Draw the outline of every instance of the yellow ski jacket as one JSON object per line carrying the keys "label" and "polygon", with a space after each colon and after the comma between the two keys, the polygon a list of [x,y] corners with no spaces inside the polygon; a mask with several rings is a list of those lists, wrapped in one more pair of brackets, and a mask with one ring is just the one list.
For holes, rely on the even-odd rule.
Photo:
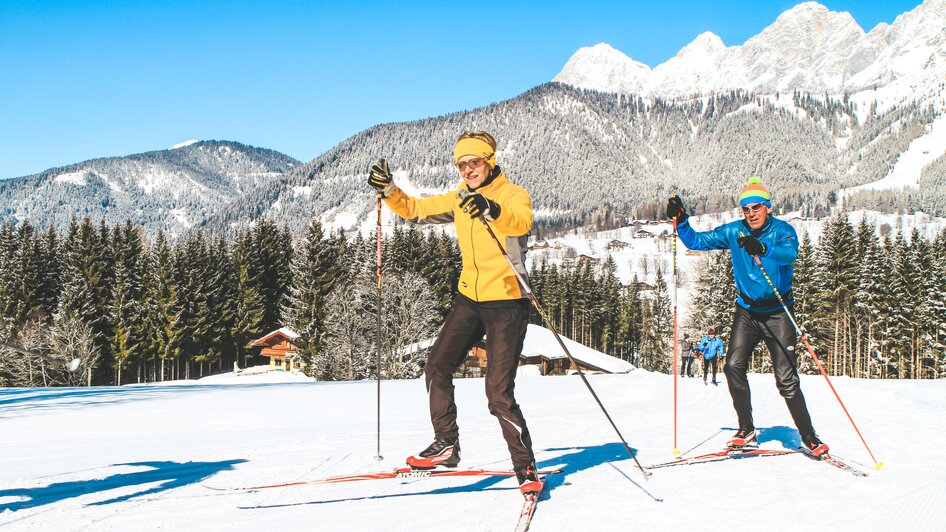
{"label": "yellow ski jacket", "polygon": [[[399,216],[416,223],[454,223],[462,258],[462,269],[458,285],[459,293],[477,302],[521,299],[526,297],[525,290],[521,289],[511,268],[482,222],[472,218],[460,208],[459,190],[468,190],[466,183],[461,183],[454,191],[422,199],[411,197],[396,187],[384,201]],[[500,206],[500,215],[490,224],[520,275],[528,282],[525,260],[528,234],[532,226],[531,198],[525,189],[508,181],[504,173],[500,173],[492,182],[475,190]]]}

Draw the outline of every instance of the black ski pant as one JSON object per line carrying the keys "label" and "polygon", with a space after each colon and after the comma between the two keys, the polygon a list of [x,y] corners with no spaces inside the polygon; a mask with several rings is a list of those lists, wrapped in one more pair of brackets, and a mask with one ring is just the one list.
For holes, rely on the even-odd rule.
{"label": "black ski pant", "polygon": [[509,450],[514,467],[523,467],[534,462],[531,438],[521,410],[514,397],[515,379],[528,323],[530,308],[528,299],[487,302],[477,302],[458,294],[428,357],[425,369],[425,375],[432,424],[437,438],[458,438],[457,411],[454,395],[453,375],[461,365],[473,345],[486,337],[487,365],[485,379],[485,387],[490,413],[497,418]]}
{"label": "black ski pant", "polygon": [[770,353],[778,390],[785,401],[796,426],[803,438],[815,434],[802,391],[796,367],[797,357],[795,346],[797,339],[796,332],[787,314],[783,311],[772,313],[750,312],[737,304],[724,369],[740,428],[745,429],[754,428],[751,407],[751,400],[747,374],[751,353],[760,341],[764,341]]}
{"label": "black ski pant", "polygon": [[692,377],[692,363],[693,357],[688,356],[682,358],[682,364],[681,375],[684,375],[688,377]]}
{"label": "black ski pant", "polygon": [[718,359],[715,357],[711,359],[703,359],[703,379],[705,383],[707,381],[708,371],[710,366],[712,366],[712,382],[716,383],[717,380],[716,377],[718,369]]}

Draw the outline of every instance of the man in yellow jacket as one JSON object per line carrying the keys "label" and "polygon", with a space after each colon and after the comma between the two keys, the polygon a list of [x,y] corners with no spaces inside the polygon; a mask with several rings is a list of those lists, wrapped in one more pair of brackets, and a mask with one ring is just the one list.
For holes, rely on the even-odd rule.
{"label": "man in yellow jacket", "polygon": [[492,226],[519,274],[527,279],[525,259],[527,237],[532,225],[531,198],[525,189],[510,182],[495,160],[496,141],[485,131],[467,131],[460,136],[454,147],[454,161],[463,180],[456,190],[426,198],[411,197],[397,187],[385,161],[371,166],[368,180],[394,212],[403,218],[419,223],[454,223],[462,258],[462,267],[457,294],[437,339],[431,349],[425,369],[425,377],[435,441],[424,450],[406,460],[412,468],[456,467],[460,459],[459,433],[452,375],[460,366],[470,349],[485,336],[488,361],[485,384],[490,413],[498,418],[523,494],[540,490],[530,435],[521,410],[514,397],[514,381],[529,319],[530,304],[511,267],[488,231],[484,220]]}

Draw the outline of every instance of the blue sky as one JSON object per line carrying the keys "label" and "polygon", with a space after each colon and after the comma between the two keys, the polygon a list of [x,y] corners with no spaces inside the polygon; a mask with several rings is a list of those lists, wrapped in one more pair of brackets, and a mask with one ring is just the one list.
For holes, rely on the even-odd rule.
{"label": "blue sky", "polygon": [[[125,155],[166,148],[188,139],[232,140],[280,151],[307,162],[343,140],[375,124],[425,118],[505,100],[552,79],[579,47],[606,42],[638,61],[654,66],[668,59],[703,31],[713,31],[728,45],[740,45],[798,2],[777,0],[686,1],[682,0],[535,2],[482,0],[478,2],[422,1],[391,2],[369,1],[104,1],[0,0],[0,178],[9,178],[98,157]],[[836,11],[849,11],[866,31],[920,4],[920,0],[825,0],[820,3]]]}

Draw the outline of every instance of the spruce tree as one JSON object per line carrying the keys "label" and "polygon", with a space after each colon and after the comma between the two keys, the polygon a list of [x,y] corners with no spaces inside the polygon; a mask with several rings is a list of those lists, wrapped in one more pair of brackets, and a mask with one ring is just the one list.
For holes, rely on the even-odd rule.
{"label": "spruce tree", "polygon": [[258,290],[260,283],[257,276],[261,270],[252,264],[254,258],[252,233],[240,232],[236,235],[233,247],[233,265],[235,274],[234,299],[234,318],[230,333],[238,364],[243,367],[247,366],[246,356],[252,340],[259,338],[263,331],[263,325],[264,305],[262,296]]}
{"label": "spruce tree", "polygon": [[293,283],[285,299],[286,304],[283,313],[289,326],[301,335],[303,346],[301,353],[306,364],[310,366],[317,353],[324,348],[325,338],[326,304],[328,295],[332,290],[344,277],[342,258],[347,254],[347,246],[343,240],[327,238],[317,217],[310,221],[299,245],[292,263],[292,273]]}
{"label": "spruce tree", "polygon": [[116,384],[122,384],[122,371],[132,362],[138,362],[143,350],[145,327],[145,316],[143,311],[145,252],[144,234],[127,220],[124,226],[115,225],[111,239],[111,247],[114,260],[114,278],[110,310],[110,319],[113,324],[112,347]]}

